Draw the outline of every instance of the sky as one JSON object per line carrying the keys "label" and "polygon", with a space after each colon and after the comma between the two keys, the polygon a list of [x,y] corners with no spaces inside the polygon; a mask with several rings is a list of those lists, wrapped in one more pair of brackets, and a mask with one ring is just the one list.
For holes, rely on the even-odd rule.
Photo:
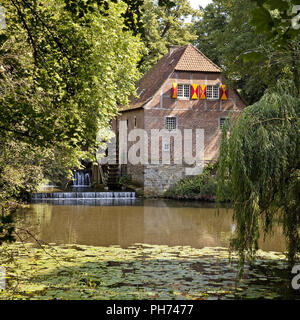
{"label": "sky", "polygon": [[212,2],[212,0],[190,0],[191,5],[194,9],[198,9],[199,7],[200,4],[203,7],[205,7],[207,4]]}
{"label": "sky", "polygon": [[[191,5],[194,9],[199,9],[199,5],[202,5],[200,6],[204,7],[208,4],[212,2],[212,0],[189,0]],[[191,18],[189,15],[189,17],[185,19],[186,24],[191,22]]]}

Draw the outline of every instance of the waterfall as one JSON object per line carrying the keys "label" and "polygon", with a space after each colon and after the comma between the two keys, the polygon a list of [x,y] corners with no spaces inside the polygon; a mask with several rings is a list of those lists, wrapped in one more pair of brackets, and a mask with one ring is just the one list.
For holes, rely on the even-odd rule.
{"label": "waterfall", "polygon": [[89,173],[85,173],[82,171],[77,171],[74,173],[73,180],[73,186],[76,187],[87,187],[91,186],[91,180],[90,175]]}
{"label": "waterfall", "polygon": [[108,199],[117,200],[127,200],[136,199],[136,193],[134,192],[56,192],[52,193],[33,193],[31,199],[34,200],[84,200],[88,199],[103,200],[110,200]]}

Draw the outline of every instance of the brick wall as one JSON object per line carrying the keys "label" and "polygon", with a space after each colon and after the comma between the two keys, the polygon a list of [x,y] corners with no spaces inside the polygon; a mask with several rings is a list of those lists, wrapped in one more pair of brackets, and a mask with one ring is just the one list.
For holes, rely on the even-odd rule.
{"label": "brick wall", "polygon": [[[171,96],[172,83],[217,85],[218,84],[226,84],[224,77],[220,74],[216,73],[184,72],[174,72],[167,80],[150,101],[145,105],[143,109],[139,109],[123,112],[118,120],[128,120],[128,132],[134,128],[134,124],[137,123],[137,128],[141,128],[146,130],[148,134],[148,153],[149,163],[144,166],[138,165],[134,166],[128,165],[126,171],[139,181],[144,181],[144,188],[146,193],[156,193],[160,194],[177,181],[184,177],[186,165],[184,163],[176,165],[172,164],[172,154],[171,156],[171,165],[155,165],[151,164],[151,145],[150,141],[151,133],[151,129],[165,129],[165,116],[176,116],[178,127],[183,133],[183,129],[204,129],[204,159],[205,163],[217,159],[219,150],[221,135],[221,130],[219,124],[220,118],[229,116],[233,112],[236,117],[239,111],[245,107],[245,103],[241,99],[239,95],[233,90],[229,88],[228,100],[224,101],[220,100],[207,100],[173,99]],[[196,151],[195,141],[192,142],[194,155]],[[128,142],[128,150],[134,142]],[[172,139],[172,148],[174,151],[174,142]],[[162,151],[160,151],[160,162],[162,157]],[[162,150],[162,145],[160,141],[160,150]]]}

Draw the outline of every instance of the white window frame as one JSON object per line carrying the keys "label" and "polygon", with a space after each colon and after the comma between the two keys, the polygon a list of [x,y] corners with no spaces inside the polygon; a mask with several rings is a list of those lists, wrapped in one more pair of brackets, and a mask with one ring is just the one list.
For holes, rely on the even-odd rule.
{"label": "white window frame", "polygon": [[[176,130],[178,126],[178,121],[176,116],[166,116],[165,119],[165,129],[171,131]],[[174,119],[175,119],[175,128],[169,129],[167,126],[167,120],[171,118]]]}
{"label": "white window frame", "polygon": [[[191,85],[189,84],[185,84],[179,83],[177,86],[177,98],[180,99],[190,99],[191,93]],[[178,88],[182,87],[182,89],[180,89]],[[181,96],[180,94],[181,92]]]}
{"label": "white window frame", "polygon": [[[218,85],[207,85],[207,90],[206,95],[208,100],[216,100],[220,99],[220,86]],[[211,91],[210,93],[210,89],[211,87]],[[210,95],[211,92],[211,97]]]}
{"label": "white window frame", "polygon": [[171,146],[171,141],[164,143],[163,144],[163,151],[166,152],[171,152],[172,147]]}

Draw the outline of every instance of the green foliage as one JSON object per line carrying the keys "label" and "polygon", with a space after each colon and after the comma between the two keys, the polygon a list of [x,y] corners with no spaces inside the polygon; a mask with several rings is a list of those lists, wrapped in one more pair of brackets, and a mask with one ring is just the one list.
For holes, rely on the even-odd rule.
{"label": "green foliage", "polygon": [[100,11],[88,12],[84,17],[75,19],[64,9],[64,1],[37,1],[33,3],[25,1],[5,1],[7,28],[0,31],[0,85],[1,89],[0,104],[0,132],[4,142],[13,139],[38,147],[51,149],[57,152],[80,152],[84,146],[92,155],[96,149],[96,134],[99,128],[105,126],[117,112],[118,104],[127,104],[129,94],[134,93],[134,85],[139,75],[135,65],[139,59],[141,46],[139,40],[128,31],[124,31],[122,14],[126,9],[125,3],[111,4],[104,17]]}
{"label": "green foliage", "polygon": [[280,81],[275,90],[268,90],[260,101],[245,109],[234,123],[224,128],[220,153],[218,173],[218,201],[223,200],[223,187],[228,180],[234,206],[234,219],[237,224],[236,236],[232,242],[232,248],[238,250],[242,263],[246,257],[253,257],[258,247],[259,225],[263,226],[264,234],[271,232],[277,214],[282,222],[285,236],[287,240],[288,256],[290,261],[295,260],[297,255],[300,251],[300,214],[299,210],[300,162],[299,136],[300,118],[300,101],[295,89],[291,83],[283,85]]}
{"label": "green foliage", "polygon": [[223,5],[217,2],[213,2],[209,4],[204,8],[201,8],[201,18],[193,24],[198,38],[194,41],[194,45],[198,48],[210,59],[215,63],[220,66],[224,63],[223,55],[223,51],[220,42],[223,43],[222,37],[223,37],[225,29],[228,24],[228,15]]}
{"label": "green foliage", "polygon": [[[166,191],[165,196],[172,198],[197,198],[205,200],[213,200],[216,195],[217,186],[216,173],[217,167],[217,163],[211,163],[205,167],[202,173],[196,176],[190,178],[186,178],[181,180],[176,183]],[[224,201],[228,201],[230,198],[228,191],[224,200]]]}
{"label": "green foliage", "polygon": [[2,202],[0,216],[0,245],[5,242],[11,242],[15,241],[14,230],[14,219],[13,215],[16,207],[15,203],[7,203],[6,201],[5,206]]}
{"label": "green foliage", "polygon": [[299,63],[300,59],[299,42],[299,31],[296,38],[287,40],[287,46],[281,48],[273,46],[274,42],[266,33],[257,34],[255,28],[250,24],[251,16],[249,13],[258,8],[255,1],[247,0],[215,0],[202,10],[202,19],[194,24],[198,37],[195,44],[200,50],[217,64],[221,66],[226,77],[229,85],[236,89],[249,104],[252,104],[260,99],[267,88],[274,88],[278,79],[285,81],[293,79],[297,88]]}
{"label": "green foliage", "polygon": [[119,184],[124,185],[126,185],[132,182],[132,179],[131,175],[130,175],[125,174],[121,176],[119,180]]}
{"label": "green foliage", "polygon": [[107,124],[111,117],[117,113],[117,104],[127,104],[129,94],[134,93],[134,84],[138,77],[138,73],[135,67],[136,63],[139,58],[140,46],[139,41],[128,32],[123,30],[121,14],[126,8],[125,4],[110,5],[109,16],[103,16],[97,11],[92,14],[87,14],[80,20],[73,21],[71,15],[63,9],[63,3],[59,1],[46,2],[41,0],[35,5],[26,3],[17,5],[15,1],[6,5],[8,24],[7,29],[3,30],[1,60],[2,68],[0,81],[2,90],[0,105],[0,129],[2,133],[13,132],[19,139],[42,146],[63,142],[73,147],[82,146],[91,147],[95,144],[96,133],[100,123]]}
{"label": "green foliage", "polygon": [[[65,0],[65,9],[72,13],[74,18],[81,18],[85,16],[89,13],[95,12],[99,8],[102,15],[108,15],[109,11],[110,3],[117,3],[118,0]],[[123,0],[127,5],[126,11],[121,14],[124,19],[124,28],[133,31],[135,35],[144,33],[144,26],[141,20],[142,14],[142,10],[143,0]],[[158,6],[164,6],[170,8],[176,4],[171,0],[158,0]]]}
{"label": "green foliage", "polygon": [[265,33],[272,41],[275,45],[280,47],[284,46],[288,46],[290,40],[294,39],[299,38],[299,31],[291,27],[291,20],[295,15],[292,11],[293,6],[299,5],[299,0],[268,0],[264,1],[258,0],[252,0],[258,5],[251,11],[251,24],[254,26],[257,33]]}
{"label": "green foliage", "polygon": [[196,36],[191,23],[184,22],[184,19],[190,15],[194,18],[198,16],[198,12],[191,7],[188,0],[174,0],[175,6],[160,6],[153,0],[145,0],[142,8],[143,12],[142,20],[144,25],[144,34],[142,35],[142,39],[145,45],[147,51],[140,63],[141,72],[145,72],[153,66],[162,56],[168,52],[168,46],[173,45],[185,45],[196,39]]}
{"label": "green foliage", "polygon": [[[252,11],[250,23],[254,26],[257,33],[260,34],[264,34],[268,40],[270,44],[276,51],[281,53],[281,57],[285,58],[285,63],[289,63],[291,66],[291,71],[293,75],[293,80],[297,91],[300,93],[300,82],[299,78],[300,76],[299,71],[300,67],[299,63],[300,59],[300,31],[292,27],[292,20],[296,14],[292,12],[293,7],[298,4],[299,6],[299,1],[295,0],[270,0],[264,1],[258,0],[254,0],[257,5]],[[287,55],[288,59],[286,59]]]}
{"label": "green foliage", "polygon": [[7,215],[14,206],[13,200],[19,200],[36,189],[43,179],[48,179],[65,184],[71,176],[71,169],[80,167],[79,159],[92,159],[98,147],[96,136],[99,129],[107,126],[111,118],[117,114],[119,104],[124,105],[128,103],[128,97],[135,92],[135,83],[139,76],[136,65],[141,53],[141,41],[125,27],[124,16],[128,6],[123,2],[112,3],[104,11],[95,5],[94,10],[89,10],[82,16],[75,15],[67,9],[63,0],[55,1],[0,0],[0,5],[5,6],[7,27],[0,31],[0,207]]}

